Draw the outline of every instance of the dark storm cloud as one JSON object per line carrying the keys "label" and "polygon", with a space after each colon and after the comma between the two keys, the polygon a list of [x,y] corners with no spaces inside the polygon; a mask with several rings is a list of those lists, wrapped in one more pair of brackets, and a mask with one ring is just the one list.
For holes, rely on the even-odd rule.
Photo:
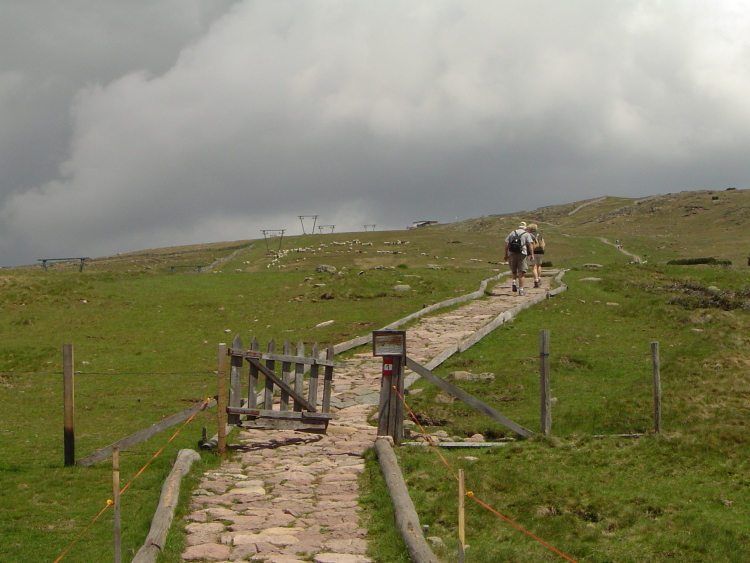
{"label": "dark storm cloud", "polygon": [[[297,1],[191,2],[183,1],[25,3],[0,1],[11,8],[0,24],[0,48],[11,47],[14,55],[0,67],[0,249],[3,265],[58,253],[97,255],[166,245],[260,237],[260,228],[301,231],[298,215],[315,214],[338,230],[362,230],[364,223],[399,229],[417,219],[453,220],[608,195],[636,197],[686,189],[745,187],[750,166],[743,157],[750,142],[750,9],[737,2],[567,2],[411,1]],[[74,24],[84,18],[84,31]]]}

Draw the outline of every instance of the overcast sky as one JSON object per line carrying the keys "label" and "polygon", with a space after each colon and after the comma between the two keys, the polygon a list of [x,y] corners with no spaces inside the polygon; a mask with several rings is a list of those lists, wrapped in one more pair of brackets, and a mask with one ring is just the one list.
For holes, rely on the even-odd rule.
{"label": "overcast sky", "polygon": [[172,245],[262,238],[261,229],[285,229],[288,235],[303,233],[299,215],[318,215],[317,225],[335,225],[335,232],[404,228],[417,220],[452,221],[604,196],[638,197],[685,190],[747,188],[750,175],[750,2],[715,0],[595,1],[591,0],[0,0],[0,266],[36,263],[37,258],[97,256]]}

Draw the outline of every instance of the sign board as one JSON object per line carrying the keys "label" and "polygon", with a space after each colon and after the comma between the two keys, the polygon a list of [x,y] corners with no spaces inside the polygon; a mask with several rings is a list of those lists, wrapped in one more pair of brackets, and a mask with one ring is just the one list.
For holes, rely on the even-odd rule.
{"label": "sign board", "polygon": [[400,330],[384,330],[382,331],[373,331],[373,356],[406,356],[406,331]]}

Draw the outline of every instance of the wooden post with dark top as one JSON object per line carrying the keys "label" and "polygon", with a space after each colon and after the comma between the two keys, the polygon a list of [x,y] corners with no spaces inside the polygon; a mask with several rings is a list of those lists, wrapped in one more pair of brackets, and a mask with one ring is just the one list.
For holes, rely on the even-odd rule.
{"label": "wooden post with dark top", "polygon": [[75,439],[74,422],[75,418],[74,413],[74,382],[73,359],[73,344],[65,344],[63,347],[63,373],[64,395],[64,465],[67,467],[75,465]]}

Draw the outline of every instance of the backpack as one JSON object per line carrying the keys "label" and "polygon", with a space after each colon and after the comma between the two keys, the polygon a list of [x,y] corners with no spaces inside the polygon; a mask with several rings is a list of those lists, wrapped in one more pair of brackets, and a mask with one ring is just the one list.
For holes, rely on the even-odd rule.
{"label": "backpack", "polygon": [[546,245],[544,239],[541,234],[537,234],[535,237],[534,244],[534,252],[544,251]]}
{"label": "backpack", "polygon": [[523,245],[521,237],[522,236],[518,234],[518,230],[514,230],[509,236],[508,241],[508,252],[520,254],[523,253]]}

